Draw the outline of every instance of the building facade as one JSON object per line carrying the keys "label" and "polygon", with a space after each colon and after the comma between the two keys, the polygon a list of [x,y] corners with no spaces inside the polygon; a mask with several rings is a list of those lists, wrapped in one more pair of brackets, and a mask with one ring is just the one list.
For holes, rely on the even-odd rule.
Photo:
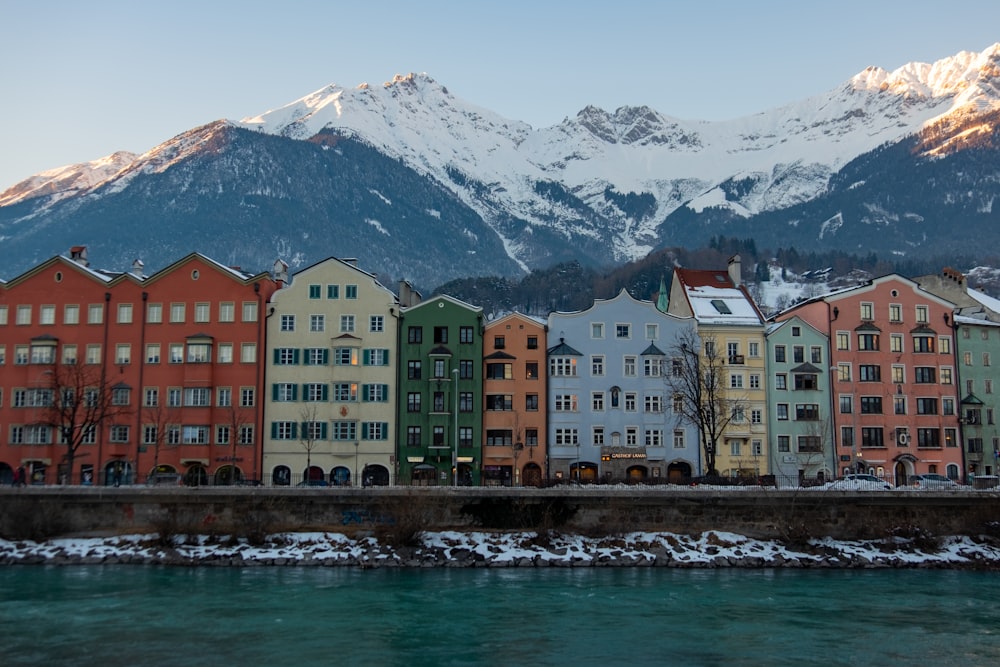
{"label": "building facade", "polygon": [[398,483],[406,485],[479,485],[481,481],[483,409],[483,328],[482,309],[445,295],[439,295],[416,305],[402,309],[399,346]]}
{"label": "building facade", "polygon": [[329,258],[296,273],[290,283],[273,296],[267,323],[265,410],[266,429],[263,435],[263,467],[266,481],[274,485],[390,485],[395,479],[398,301],[396,296],[376,280],[375,276],[359,269],[353,261]]}
{"label": "building facade", "polygon": [[251,274],[224,266],[194,252],[148,277],[136,261],[131,272],[117,273],[90,269],[84,247],[75,247],[67,257],[58,256],[0,286],[0,387],[11,399],[0,406],[0,421],[6,441],[0,473],[13,466],[24,467],[35,483],[119,484],[145,480],[155,475],[176,476],[191,484],[225,484],[259,476],[262,408],[258,393],[262,383],[263,313],[277,285],[267,273]]}
{"label": "building facade", "polygon": [[823,483],[836,477],[837,470],[830,391],[829,341],[823,333],[796,316],[769,326],[767,333],[768,383],[769,455],[771,470],[778,486],[798,486]]}
{"label": "building facade", "polygon": [[483,336],[484,362],[483,461],[483,483],[490,486],[539,486],[546,477],[547,443],[547,377],[545,371],[546,327],[541,321],[513,312],[487,324]]}
{"label": "building facade", "polygon": [[662,346],[671,346],[682,330],[691,328],[691,321],[661,312],[653,302],[636,300],[623,289],[614,299],[598,300],[587,310],[569,313],[551,313],[548,321],[549,343],[548,351],[549,469],[553,478],[587,481],[639,481],[654,480],[682,482],[700,474],[697,430],[675,415],[663,372],[668,358]]}
{"label": "building facade", "polygon": [[952,303],[920,288],[916,282],[892,273],[856,287],[811,299],[776,316],[780,322],[796,316],[830,337],[834,426],[839,474],[864,471],[889,479],[897,486],[905,485],[910,474],[939,473],[958,480],[962,467],[962,452],[957,417],[957,374],[955,366]]}

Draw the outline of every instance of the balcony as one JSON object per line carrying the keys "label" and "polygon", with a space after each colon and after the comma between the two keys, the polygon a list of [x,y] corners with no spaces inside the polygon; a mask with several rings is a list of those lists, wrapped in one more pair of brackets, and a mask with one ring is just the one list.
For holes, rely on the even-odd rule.
{"label": "balcony", "polygon": [[727,362],[731,365],[745,365],[745,355],[730,355]]}

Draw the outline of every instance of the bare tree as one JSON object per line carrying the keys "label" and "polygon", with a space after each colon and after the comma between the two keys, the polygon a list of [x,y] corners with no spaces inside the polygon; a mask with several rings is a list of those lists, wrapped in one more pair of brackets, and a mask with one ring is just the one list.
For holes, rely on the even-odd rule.
{"label": "bare tree", "polygon": [[82,445],[93,443],[105,425],[124,415],[129,415],[128,400],[116,400],[116,389],[127,389],[112,387],[101,365],[83,363],[76,361],[72,363],[54,363],[44,372],[48,380],[40,395],[33,398],[36,403],[44,407],[41,417],[41,424],[52,428],[59,441],[65,448],[63,460],[68,481],[73,479],[75,460]]}
{"label": "bare tree", "polygon": [[230,405],[226,407],[226,426],[229,430],[230,456],[230,467],[228,485],[237,485],[237,448],[240,442],[245,427],[253,424],[253,408],[237,405],[237,401],[241,401],[241,397],[233,397]]}
{"label": "bare tree", "polygon": [[300,413],[301,424],[300,425],[299,440],[307,455],[305,478],[306,486],[310,481],[309,476],[311,469],[311,454],[313,450],[321,444],[321,423],[318,417],[318,409],[316,403],[306,403]]}
{"label": "bare tree", "polygon": [[175,411],[170,409],[157,399],[156,404],[145,406],[142,411],[144,431],[141,435],[143,444],[153,447],[153,473],[155,474],[159,467],[159,457],[161,449],[175,445],[168,437],[171,425],[177,422]]}
{"label": "bare tree", "polygon": [[693,327],[681,331],[668,351],[670,368],[665,369],[664,376],[673,397],[675,413],[678,419],[697,426],[708,475],[717,475],[716,462],[719,441],[730,422],[741,417],[745,407],[741,399],[727,392],[725,366],[727,359],[713,337],[700,338]]}

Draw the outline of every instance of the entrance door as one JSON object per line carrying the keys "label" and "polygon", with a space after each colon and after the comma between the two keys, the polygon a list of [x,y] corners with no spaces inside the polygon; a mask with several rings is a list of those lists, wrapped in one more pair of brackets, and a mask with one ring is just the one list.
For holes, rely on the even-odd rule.
{"label": "entrance door", "polygon": [[895,485],[898,487],[907,485],[907,472],[906,467],[902,461],[896,463],[894,470],[895,478]]}

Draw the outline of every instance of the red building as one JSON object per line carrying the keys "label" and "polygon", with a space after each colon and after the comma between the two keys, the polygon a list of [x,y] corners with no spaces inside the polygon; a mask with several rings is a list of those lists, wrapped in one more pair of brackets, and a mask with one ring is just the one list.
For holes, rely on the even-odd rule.
{"label": "red building", "polygon": [[74,247],[68,256],[57,256],[0,286],[0,399],[0,482],[22,467],[29,482],[103,484],[142,482],[149,478],[204,483],[227,483],[259,474],[261,439],[265,305],[279,285],[266,273],[254,275],[221,265],[195,252],[148,277],[138,261],[127,274],[90,269],[84,247]]}
{"label": "red building", "polygon": [[958,392],[954,353],[953,304],[923,289],[914,281],[892,274],[855,287],[812,299],[781,313],[776,319],[781,321],[796,315],[830,337],[831,349],[831,372],[834,427],[839,473],[867,471],[893,480],[896,485],[905,485],[910,474],[939,473],[958,480],[963,466],[956,407]]}

